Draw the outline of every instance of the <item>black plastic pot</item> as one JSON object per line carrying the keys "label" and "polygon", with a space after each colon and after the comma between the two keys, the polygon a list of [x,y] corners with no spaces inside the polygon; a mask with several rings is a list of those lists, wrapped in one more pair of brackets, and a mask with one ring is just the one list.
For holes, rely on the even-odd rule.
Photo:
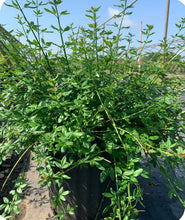
{"label": "black plastic pot", "polygon": [[[78,206],[75,211],[75,215],[65,215],[64,219],[75,220],[96,220],[94,219],[100,220],[107,216],[102,214],[104,209],[110,202],[108,199],[102,196],[102,193],[109,189],[109,180],[105,181],[104,183],[100,183],[100,170],[97,168],[88,166],[88,168],[75,168],[67,173],[72,179],[65,180],[63,186],[65,191],[66,190],[72,191],[68,196],[67,194],[66,200],[63,205],[66,210],[68,203],[72,207],[76,205]],[[58,190],[56,183],[51,186],[50,191],[50,196],[57,196],[56,188]],[[53,211],[57,214],[59,209],[63,209],[60,205]],[[53,202],[51,199],[51,204],[53,208]]]}

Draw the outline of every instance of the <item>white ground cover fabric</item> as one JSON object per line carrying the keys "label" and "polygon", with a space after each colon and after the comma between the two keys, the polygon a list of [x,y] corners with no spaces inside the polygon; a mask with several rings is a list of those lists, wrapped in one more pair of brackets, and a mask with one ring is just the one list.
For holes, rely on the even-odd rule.
{"label": "white ground cover fabric", "polygon": [[182,216],[179,220],[185,220],[185,211]]}

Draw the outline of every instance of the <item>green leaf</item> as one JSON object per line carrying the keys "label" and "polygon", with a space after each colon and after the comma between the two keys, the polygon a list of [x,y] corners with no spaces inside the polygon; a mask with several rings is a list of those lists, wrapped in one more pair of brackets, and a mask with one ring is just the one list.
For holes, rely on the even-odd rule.
{"label": "green leaf", "polygon": [[59,196],[62,201],[66,201],[66,198],[62,195]]}
{"label": "green leaf", "polygon": [[63,190],[64,190],[62,186],[59,191],[59,194],[62,194]]}
{"label": "green leaf", "polygon": [[100,182],[103,183],[107,178],[109,174],[109,170],[107,169],[103,170],[100,174]]}
{"label": "green leaf", "polygon": [[86,14],[85,16],[92,19],[94,18],[90,15]]}
{"label": "green leaf", "polygon": [[159,136],[150,136],[149,139],[152,140],[158,140],[159,138]]}
{"label": "green leaf", "polygon": [[70,191],[66,191],[62,192],[62,195],[64,196],[70,194]]}
{"label": "green leaf", "polygon": [[96,161],[94,161],[96,166],[99,170],[105,170],[105,167],[102,165],[100,165],[102,164]]}
{"label": "green leaf", "polygon": [[6,206],[6,204],[1,204],[0,206],[0,210],[3,210]]}
{"label": "green leaf", "polygon": [[16,194],[16,191],[15,190],[11,190],[9,193],[9,194],[14,195]]}
{"label": "green leaf", "polygon": [[56,11],[54,7],[52,6],[51,5],[52,9],[53,15],[56,15]]}
{"label": "green leaf", "polygon": [[40,184],[41,182],[41,187],[43,187],[47,185],[48,183],[48,181],[44,181],[43,183],[43,181],[39,181]]}
{"label": "green leaf", "polygon": [[66,165],[67,159],[65,155],[61,160],[60,163],[61,163],[61,167],[64,167]]}
{"label": "green leaf", "polygon": [[15,5],[12,5],[8,4],[5,2],[4,4],[9,7],[10,7],[18,9],[17,5],[15,8]]}
{"label": "green leaf", "polygon": [[135,183],[139,182],[138,181],[135,177],[131,176],[130,181]]}
{"label": "green leaf", "polygon": [[46,8],[44,8],[45,11],[52,14],[54,13],[50,10]]}
{"label": "green leaf", "polygon": [[20,195],[22,192],[22,188],[20,186],[18,189],[17,187],[17,191]]}
{"label": "green leaf", "polygon": [[55,30],[59,31],[59,28],[55,27],[56,26],[51,25],[51,29],[52,28]]}
{"label": "green leaf", "polygon": [[134,171],[132,170],[127,170],[129,171],[125,171],[123,174],[123,176],[129,176],[133,175]]}
{"label": "green leaf", "polygon": [[60,16],[63,15],[68,15],[69,14],[67,10],[60,12]]}
{"label": "green leaf", "polygon": [[12,6],[17,9],[19,9],[19,8],[18,4],[14,3],[16,2],[12,0]]}
{"label": "green leaf", "polygon": [[15,206],[16,204],[16,206],[21,203],[22,200],[20,198],[18,201],[17,199],[14,203]]}
{"label": "green leaf", "polygon": [[8,206],[7,204],[4,210],[5,213],[10,213],[12,211],[12,207],[8,204]]}
{"label": "green leaf", "polygon": [[136,177],[140,175],[141,175],[141,174],[143,171],[143,169],[141,168],[135,171],[134,172],[133,176]]}
{"label": "green leaf", "polygon": [[148,178],[150,177],[146,174],[143,173],[140,175],[144,178]]}
{"label": "green leaf", "polygon": [[74,211],[72,210],[70,210],[69,213],[69,215],[74,215]]}
{"label": "green leaf", "polygon": [[53,204],[53,209],[55,210],[58,204],[58,200],[55,200]]}
{"label": "green leaf", "polygon": [[111,180],[114,180],[115,179],[115,175],[114,170],[111,166],[110,171],[110,176]]}
{"label": "green leaf", "polygon": [[92,8],[94,12],[98,12],[101,7],[101,6],[97,7],[92,7],[94,8],[90,7]]}
{"label": "green leaf", "polygon": [[63,168],[62,167],[61,163],[60,163],[56,161],[54,161],[55,165],[59,168]]}
{"label": "green leaf", "polygon": [[4,203],[8,204],[9,203],[9,199],[7,197],[3,197],[3,199]]}
{"label": "green leaf", "polygon": [[165,99],[165,103],[169,105],[171,104],[171,97],[166,97]]}
{"label": "green leaf", "polygon": [[21,188],[25,188],[27,185],[28,184],[24,183],[20,185]]}
{"label": "green leaf", "polygon": [[[103,214],[107,213],[110,209],[112,207],[110,205],[104,208],[106,209],[103,210]],[[112,220],[112,218],[110,217],[106,217],[108,218],[103,218],[107,220]]]}
{"label": "green leaf", "polygon": [[19,212],[20,212],[18,207],[16,205],[15,207],[14,205],[13,210],[15,214],[19,214]]}
{"label": "green leaf", "polygon": [[102,193],[102,195],[108,198],[110,198],[114,196],[110,193]]}
{"label": "green leaf", "polygon": [[67,175],[63,175],[61,176],[65,179],[71,179],[71,177]]}
{"label": "green leaf", "polygon": [[172,197],[176,195],[175,189],[170,189],[170,191],[168,193],[169,198],[172,199]]}
{"label": "green leaf", "polygon": [[31,3],[26,3],[25,5],[24,3],[24,8],[29,8],[29,7]]}
{"label": "green leaf", "polygon": [[77,132],[73,132],[73,136],[80,138],[78,137],[80,137],[85,133],[81,132],[75,131]]}
{"label": "green leaf", "polygon": [[66,26],[63,31],[65,32],[70,30],[70,27],[68,26]]}
{"label": "green leaf", "polygon": [[54,0],[54,4],[58,5],[62,3],[62,0]]}

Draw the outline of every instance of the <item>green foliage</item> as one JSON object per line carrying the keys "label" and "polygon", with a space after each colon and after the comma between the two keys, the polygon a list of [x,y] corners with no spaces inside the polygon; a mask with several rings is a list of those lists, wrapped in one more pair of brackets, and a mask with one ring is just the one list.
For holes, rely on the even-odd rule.
{"label": "green foliage", "polygon": [[[183,74],[184,72],[184,67],[185,63],[184,61],[184,57],[179,54],[177,57],[175,52],[171,52],[169,51],[165,53],[165,54],[160,51],[155,53],[153,52],[149,53],[149,52],[145,54],[142,58],[142,62],[145,67],[145,63],[149,63],[149,62],[154,65],[161,64],[159,63],[163,62],[165,56],[166,61],[167,60],[169,60],[174,57],[173,62],[170,62],[170,66],[169,64],[166,68],[166,72],[167,70],[169,74],[170,73],[174,74],[174,71],[177,74]],[[175,48],[175,45],[174,46]]]}
{"label": "green foliage", "polygon": [[[40,182],[41,186],[57,184],[58,189],[58,195],[51,198],[54,202],[54,209],[60,203],[62,208],[55,217],[63,218],[66,213],[73,214],[76,207],[71,207],[69,203],[66,210],[63,205],[69,192],[63,189],[63,180],[70,178],[68,171],[80,166],[95,166],[101,171],[100,182],[104,182],[108,179],[114,182],[116,186],[103,193],[103,196],[110,199],[110,203],[103,212],[109,216],[104,219],[133,219],[138,215],[137,204],[141,202],[142,192],[138,182],[138,177],[147,178],[150,170],[142,167],[142,161],[146,161],[160,168],[162,174],[169,180],[169,167],[171,171],[183,161],[184,153],[184,141],[181,134],[185,132],[183,125],[184,121],[183,103],[180,99],[183,81],[170,79],[166,75],[166,66],[161,64],[154,67],[153,63],[138,69],[137,60],[140,54],[131,46],[133,35],[123,37],[121,33],[122,28],[118,26],[118,34],[99,26],[97,14],[99,9],[92,7],[87,12],[87,17],[90,21],[88,28],[80,27],[76,33],[73,25],[62,28],[60,17],[66,15],[67,11],[59,12],[58,6],[62,1],[49,1],[46,5],[38,1],[27,1],[22,7],[16,0],[10,5],[22,13],[18,20],[23,29],[21,33],[26,38],[28,45],[22,47],[30,53],[31,59],[26,59],[24,49],[19,63],[15,54],[13,42],[9,42],[11,46],[10,57],[17,64],[9,74],[3,75],[2,69],[0,77],[2,82],[0,98],[0,115],[1,121],[0,136],[1,140],[0,149],[0,163],[4,162],[10,152],[19,154],[30,146],[34,154],[34,158],[38,163],[37,169],[40,174]],[[55,16],[59,27],[53,25],[50,27],[60,35],[61,45],[57,42],[47,42],[41,38],[42,32],[48,34],[47,30],[41,28],[38,18],[46,13]],[[149,24],[143,32],[145,36],[145,44],[150,43],[151,32],[153,27]],[[31,9],[36,17],[36,21],[28,21],[24,11]],[[170,182],[170,187],[177,196],[180,185],[174,178],[174,182]],[[4,204],[0,206],[4,213],[9,214],[9,202],[5,197]],[[58,45],[59,52],[55,55],[50,48],[54,45]],[[63,33],[71,30],[67,42],[64,42]],[[128,47],[121,44],[122,40],[128,42]],[[54,168],[58,168],[59,172],[54,172]],[[64,155],[59,160],[58,155]],[[120,7],[126,7],[122,3]],[[21,194],[21,188],[17,191]]]}
{"label": "green foliage", "polygon": [[21,194],[23,189],[25,188],[27,184],[26,183],[27,179],[25,178],[24,173],[20,176],[19,176],[15,182],[15,189],[10,191],[9,194],[11,195],[12,199],[8,199],[7,197],[3,197],[4,204],[1,204],[0,207],[0,211],[4,210],[3,211],[2,216],[8,218],[13,217],[10,215],[14,214],[12,213],[19,214],[19,210],[18,206],[21,202],[20,194]]}
{"label": "green foliage", "polygon": [[[158,46],[158,51],[154,52],[146,52],[142,54],[142,65],[146,66],[149,63],[154,66],[159,65],[165,61],[167,63],[166,64],[165,68],[168,73],[175,73],[180,74],[184,73],[184,67],[185,63],[184,58],[184,53],[183,53],[185,49],[183,43],[185,39],[184,36],[185,24],[185,20],[182,18],[180,22],[176,24],[177,30],[176,34],[171,36],[166,44],[164,49],[164,44],[163,40]],[[145,44],[143,42],[142,50],[144,50],[144,48]]]}

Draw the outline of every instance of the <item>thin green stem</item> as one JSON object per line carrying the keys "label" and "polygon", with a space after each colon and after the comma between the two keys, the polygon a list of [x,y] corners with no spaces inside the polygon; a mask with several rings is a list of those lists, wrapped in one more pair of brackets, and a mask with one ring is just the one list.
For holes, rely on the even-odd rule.
{"label": "thin green stem", "polygon": [[46,62],[48,66],[50,73],[52,74],[53,71],[52,71],[48,57],[46,53],[45,53],[43,48],[40,42],[39,41],[39,40],[31,26],[30,23],[27,18],[23,10],[17,0],[15,0],[18,7],[24,18],[24,19],[28,25],[35,39],[38,44],[38,46],[42,52],[46,60]]}
{"label": "thin green stem", "polygon": [[176,57],[185,51],[185,48],[184,48],[178,52],[171,58],[167,64],[168,64],[173,61]]}
{"label": "thin green stem", "polygon": [[99,68],[98,61],[99,63],[98,59],[99,61],[98,56],[98,45],[97,30],[97,19],[96,12],[93,12],[94,16],[93,15],[94,21],[94,31],[93,29],[94,37],[94,41],[96,52],[96,66],[98,70]]}
{"label": "thin green stem", "polygon": [[63,40],[62,28],[60,20],[60,18],[57,5],[55,2],[54,4],[56,12],[56,15],[59,28],[59,32],[61,41],[64,54],[67,64],[68,68],[68,71],[71,72],[69,65],[68,59],[66,51],[64,39]]}
{"label": "thin green stem", "polygon": [[[19,65],[23,63],[20,63],[15,54],[16,53],[12,53],[9,49],[4,43],[3,41],[0,41],[1,44],[7,52],[9,56],[10,55],[12,57],[15,62],[16,62],[17,66],[21,67],[21,68],[24,72],[25,68],[26,67],[24,67],[21,65]],[[13,45],[10,43],[13,48],[15,49]]]}
{"label": "thin green stem", "polygon": [[141,49],[140,50],[138,57],[139,56],[140,56],[142,52],[146,45],[150,35],[150,31],[152,30],[149,29],[148,33],[144,42]]}
{"label": "thin green stem", "polygon": [[[31,49],[31,46],[30,41],[28,35],[28,34],[25,29],[24,27],[24,23],[21,21],[21,17],[18,17],[18,21],[22,28],[24,36],[26,39]],[[38,63],[36,55],[33,53],[31,53],[31,56],[33,56],[36,62],[37,63]]]}
{"label": "thin green stem", "polygon": [[[95,220],[98,220],[98,215],[101,209],[104,199],[103,195],[102,198],[100,202],[100,204],[98,208],[98,210],[96,214]],[[105,191],[106,193],[110,185],[111,181],[110,179],[106,187]]]}
{"label": "thin green stem", "polygon": [[127,7],[127,0],[125,0],[125,4],[124,11],[122,14],[120,23],[117,35],[116,44],[116,53],[118,53],[118,47],[119,45],[118,46],[120,38],[120,34],[123,22],[124,16],[125,18],[125,13],[124,13]]}
{"label": "thin green stem", "polygon": [[[106,108],[104,106],[104,112],[105,110],[107,117],[108,115],[109,120],[111,121],[117,135],[123,147],[123,141],[120,135],[114,120],[111,116]],[[102,105],[103,107],[104,105],[104,104],[97,89],[96,88],[96,92],[99,99]]]}
{"label": "thin green stem", "polygon": [[[174,190],[175,194],[178,198],[182,205],[184,205],[184,203],[182,199],[179,195],[172,182],[171,181],[169,176],[167,175],[166,174],[163,170],[163,175],[164,173],[165,177],[167,180],[171,188]],[[157,163],[158,168],[162,167],[161,166],[158,160]],[[172,171],[174,170],[172,169],[171,169]]]}
{"label": "thin green stem", "polygon": [[121,207],[120,204],[121,206],[120,201],[120,197],[118,194],[117,196],[119,188],[118,187],[118,176],[116,170],[116,161],[114,157],[114,166],[115,170],[114,168],[115,173],[116,187],[116,191],[117,202],[116,202],[118,206],[119,216],[118,215],[119,220],[121,220]]}
{"label": "thin green stem", "polygon": [[[38,13],[39,11],[39,4],[38,0],[36,0],[36,14],[37,12],[36,16],[37,26],[37,30],[38,40],[40,43],[41,44],[40,30],[39,17]],[[41,60],[41,54],[39,49],[39,57]]]}

